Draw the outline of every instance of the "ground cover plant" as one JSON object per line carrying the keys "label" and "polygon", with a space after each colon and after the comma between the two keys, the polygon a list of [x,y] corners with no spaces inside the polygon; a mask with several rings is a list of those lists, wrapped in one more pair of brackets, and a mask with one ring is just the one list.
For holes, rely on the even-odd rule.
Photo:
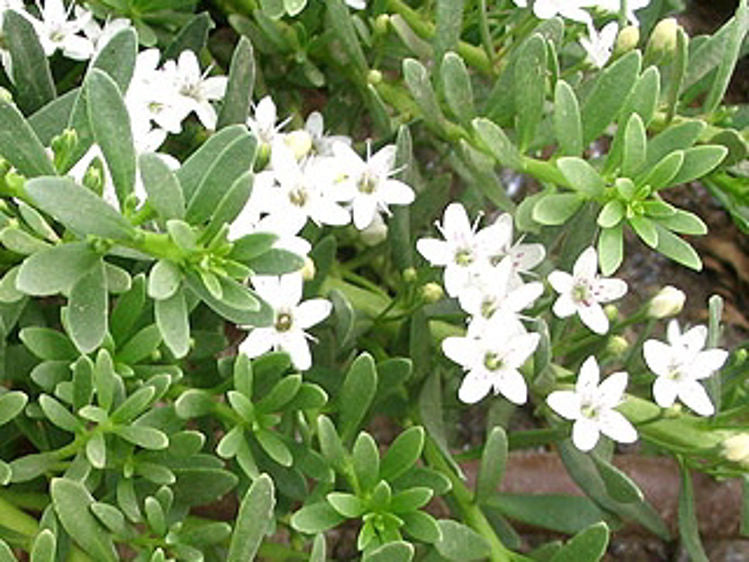
{"label": "ground cover plant", "polygon": [[[691,290],[660,280],[662,290],[637,303],[618,271],[632,242],[698,272],[703,262],[689,240],[710,234],[699,215],[675,205],[671,196],[692,181],[704,183],[746,233],[747,107],[722,103],[737,61],[746,53],[749,9],[742,0],[734,16],[712,35],[690,37],[672,16],[684,6],[674,0],[431,0],[215,0],[93,0],[86,2],[0,0],[0,333],[0,562],[337,560],[336,550],[368,562],[511,561],[594,562],[604,557],[611,533],[630,521],[685,549],[692,561],[707,561],[697,526],[691,474],[744,479],[744,533],[749,529],[749,418],[747,344],[722,344],[722,298],[711,297],[704,325],[677,318]],[[554,450],[585,496],[510,495],[499,492],[510,450]],[[612,462],[620,449],[676,458],[681,481],[677,532],[673,534],[633,480]],[[562,537],[529,551],[518,538],[515,523],[547,528]],[[465,446],[456,427],[469,410],[480,412],[479,446]],[[479,471],[469,485],[463,462],[478,459]],[[221,503],[237,507],[222,519],[210,508]]]}

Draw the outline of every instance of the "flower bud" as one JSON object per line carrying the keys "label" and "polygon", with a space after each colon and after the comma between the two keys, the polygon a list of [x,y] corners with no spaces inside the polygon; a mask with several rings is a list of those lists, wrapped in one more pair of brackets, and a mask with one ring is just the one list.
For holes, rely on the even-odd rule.
{"label": "flower bud", "polygon": [[373,69],[368,72],[367,79],[367,83],[374,85],[379,84],[382,80],[382,74],[379,70]]}
{"label": "flower bud", "polygon": [[386,34],[388,31],[390,23],[390,14],[380,14],[376,19],[374,25],[374,30],[375,34]]}
{"label": "flower bud", "polygon": [[609,321],[613,321],[617,319],[619,315],[618,308],[612,304],[608,304],[603,309],[605,314]]}
{"label": "flower bud", "polygon": [[728,438],[723,442],[723,456],[728,460],[749,469],[749,432],[743,432]]}
{"label": "flower bud", "polygon": [[375,215],[373,221],[364,229],[360,232],[361,239],[366,246],[374,246],[386,240],[388,232],[387,226],[379,215]]}
{"label": "flower bud", "polygon": [[658,61],[665,56],[669,56],[674,52],[676,47],[678,23],[675,18],[667,18],[660,21],[655,27],[648,42],[646,50],[646,56],[649,60]]}
{"label": "flower bud", "polygon": [[405,269],[402,273],[403,279],[406,283],[411,283],[417,280],[417,273],[414,267],[410,267]]}
{"label": "flower bud", "polygon": [[291,132],[285,135],[283,139],[284,142],[292,152],[298,161],[307,156],[312,148],[312,138],[309,132],[303,129],[302,129]]}
{"label": "flower bud", "polygon": [[304,265],[300,271],[305,282],[311,280],[315,277],[316,271],[316,267],[314,261],[309,257],[305,255],[304,261]]}
{"label": "flower bud", "polygon": [[668,285],[660,290],[650,301],[648,309],[648,316],[657,319],[662,319],[677,315],[683,308],[686,298],[686,294],[674,286]]}
{"label": "flower bud", "polygon": [[96,157],[91,163],[85,172],[82,183],[86,187],[95,193],[101,196],[103,192],[105,179],[104,173],[103,164],[100,158]]}
{"label": "flower bud", "polygon": [[2,87],[0,87],[0,100],[5,102],[8,103],[13,103],[13,97],[10,91]]}
{"label": "flower bud", "polygon": [[614,50],[614,56],[620,56],[636,48],[639,42],[640,36],[639,27],[631,25],[622,29],[618,34]]}
{"label": "flower bud", "polygon": [[444,291],[441,285],[435,282],[429,282],[424,285],[420,288],[420,292],[421,296],[426,303],[433,303],[437,302],[442,299],[444,295]]}
{"label": "flower bud", "polygon": [[608,338],[607,342],[606,349],[609,353],[615,356],[621,356],[629,349],[629,343],[623,336],[615,335]]}
{"label": "flower bud", "polygon": [[677,402],[671,406],[663,410],[663,417],[669,419],[673,419],[678,418],[682,415],[683,411],[683,407],[682,407],[681,403]]}

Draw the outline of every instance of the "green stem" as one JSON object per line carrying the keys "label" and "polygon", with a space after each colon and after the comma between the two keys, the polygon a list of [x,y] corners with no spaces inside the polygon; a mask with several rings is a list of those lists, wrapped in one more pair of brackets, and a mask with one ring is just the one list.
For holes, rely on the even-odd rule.
{"label": "green stem", "polygon": [[[429,40],[433,38],[435,34],[435,26],[421,14],[409,6],[402,0],[388,0],[387,4],[387,8],[400,15],[421,38]],[[457,51],[465,60],[469,64],[485,74],[492,75],[493,71],[492,63],[485,51],[481,48],[463,41],[459,41]]]}
{"label": "green stem", "polygon": [[464,522],[487,540],[491,549],[489,560],[493,562],[513,562],[513,553],[502,544],[481,509],[474,501],[473,494],[459,477],[455,474],[432,441],[428,438],[424,451],[427,462],[450,479],[452,486],[451,493],[458,505]]}

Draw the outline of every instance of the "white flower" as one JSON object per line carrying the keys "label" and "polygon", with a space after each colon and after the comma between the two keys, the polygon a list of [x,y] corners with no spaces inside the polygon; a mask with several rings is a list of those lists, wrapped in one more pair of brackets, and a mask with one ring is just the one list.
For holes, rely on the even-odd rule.
{"label": "white flower", "polygon": [[[584,23],[593,23],[590,14],[581,8],[593,6],[596,0],[536,0],[533,4],[533,9],[534,15],[540,19],[549,19],[558,15],[568,19]],[[527,7],[527,0],[514,0],[515,4],[520,7]]]}
{"label": "white flower", "polygon": [[46,56],[51,56],[57,49],[61,50],[66,57],[77,60],[87,60],[94,53],[94,46],[91,40],[79,34],[92,18],[91,12],[84,10],[79,10],[74,19],[67,20],[74,6],[73,2],[67,10],[62,0],[46,0],[44,5],[40,7],[41,20],[25,12],[21,12],[30,22],[33,26]]}
{"label": "white flower", "polygon": [[334,156],[333,149],[333,145],[339,141],[347,145],[351,146],[351,138],[344,135],[325,135],[324,130],[324,123],[322,114],[316,111],[308,114],[304,130],[310,135],[313,149],[315,154],[319,156]]}
{"label": "white flower", "polygon": [[465,289],[476,284],[479,276],[483,271],[491,269],[490,257],[496,241],[495,234],[491,229],[486,228],[477,232],[478,221],[471,225],[465,209],[462,204],[456,202],[449,205],[445,210],[442,223],[436,225],[445,240],[433,238],[422,238],[417,241],[416,248],[422,256],[434,266],[445,267],[444,282],[447,294],[453,297],[459,296]]}
{"label": "white flower", "polygon": [[251,131],[257,138],[260,144],[272,145],[280,131],[288,121],[288,119],[277,125],[277,110],[275,104],[270,96],[266,96],[255,106],[254,117],[248,117],[247,124]]}
{"label": "white flower", "polygon": [[534,333],[528,334],[514,318],[497,314],[489,321],[490,327],[481,337],[450,337],[445,339],[442,344],[443,351],[447,357],[464,367],[468,372],[461,385],[458,396],[461,401],[468,403],[478,402],[492,390],[495,394],[500,393],[513,403],[522,404],[527,401],[527,385],[518,368],[522,366],[538,345],[539,335]]}
{"label": "white flower", "polygon": [[593,26],[588,26],[589,38],[581,37],[580,42],[587,53],[590,59],[596,67],[603,68],[611,56],[616,39],[618,30],[618,23],[613,21],[604,26],[599,33]]}
{"label": "white flower", "polygon": [[648,316],[652,318],[661,319],[676,315],[682,310],[686,299],[685,293],[674,286],[668,285],[664,287],[653,297],[648,306]]}
{"label": "white flower", "polygon": [[[95,53],[97,53],[120,31],[132,27],[130,20],[126,18],[107,19],[103,27],[92,17],[83,28],[83,32],[88,39],[94,44]],[[75,12],[77,16],[83,15],[83,9],[79,6],[75,6]]]}
{"label": "white flower", "polygon": [[698,381],[708,377],[722,366],[728,357],[728,352],[719,348],[703,350],[707,336],[707,328],[701,325],[694,327],[682,334],[676,319],[669,321],[667,329],[668,344],[654,339],[647,340],[643,346],[643,355],[648,366],[658,377],[653,386],[653,393],[656,403],[662,407],[670,407],[677,398],[699,415],[708,416],[713,414],[715,409],[704,388]]}
{"label": "white flower", "polygon": [[[181,129],[181,122],[187,114],[179,104],[174,82],[164,71],[157,68],[161,55],[158,49],[154,48],[142,51],[137,55],[134,73],[125,97],[125,102],[130,116],[133,129],[137,134],[133,137],[137,140],[150,133],[153,128],[152,121],[158,125],[157,129],[172,133],[179,133]],[[155,150],[154,144],[158,139],[150,139],[146,141],[139,141],[149,146],[151,150]],[[157,133],[165,138],[166,133]]]}
{"label": "white flower", "polygon": [[569,420],[574,420],[572,432],[572,440],[575,446],[582,451],[590,451],[596,444],[601,433],[618,442],[631,443],[637,439],[637,431],[621,413],[613,409],[621,402],[627,383],[628,376],[626,372],[617,372],[612,374],[599,384],[600,378],[600,370],[595,357],[591,356],[582,364],[574,391],[565,390],[551,392],[546,400],[549,406],[559,415]]}
{"label": "white flower", "polygon": [[335,189],[345,188],[354,195],[351,203],[354,225],[358,230],[362,230],[371,224],[376,214],[381,213],[389,214],[389,204],[407,205],[413,202],[415,195],[412,189],[404,183],[389,177],[397,172],[394,168],[396,148],[393,144],[385,146],[365,161],[347,144],[338,142],[333,144],[333,151],[336,164],[340,166],[344,176]]}
{"label": "white flower", "polygon": [[376,214],[373,221],[364,229],[360,233],[360,238],[365,245],[370,247],[375,246],[383,242],[387,239],[388,232],[388,228],[381,216],[382,215]]}
{"label": "white flower", "polygon": [[[629,22],[634,25],[639,25],[639,22],[634,12],[650,5],[650,0],[627,0],[626,9],[626,16]],[[615,13],[619,13],[621,8],[621,0],[595,0],[592,5],[609,12]]]}
{"label": "white flower", "polygon": [[481,276],[481,285],[476,285],[465,288],[458,296],[460,307],[472,317],[469,327],[469,334],[476,334],[485,331],[489,320],[496,314],[517,317],[518,313],[532,304],[543,292],[543,284],[538,282],[516,285],[512,284],[513,266],[512,258],[508,256],[503,259],[500,264],[491,270],[491,276]]}
{"label": "white flower", "polygon": [[366,8],[366,0],[345,0],[347,5],[352,8],[362,10]]}
{"label": "white flower", "polygon": [[749,470],[749,433],[743,432],[744,433],[739,433],[728,438],[723,442],[723,454],[726,459],[732,462],[742,465],[745,469]]}
{"label": "white flower", "polygon": [[252,283],[259,296],[274,309],[274,324],[268,327],[252,328],[246,339],[239,346],[239,350],[251,358],[260,356],[270,350],[281,350],[288,353],[294,366],[301,371],[311,368],[311,356],[307,340],[311,337],[304,331],[319,323],[329,315],[333,305],[325,299],[317,298],[301,302],[303,279],[299,272],[278,277],[272,276],[257,276],[252,278]]}
{"label": "white flower", "polygon": [[496,265],[507,256],[511,257],[512,265],[511,287],[522,285],[521,273],[526,274],[542,262],[546,255],[544,245],[537,243],[522,243],[522,238],[513,244],[513,217],[508,213],[503,213],[486,229],[490,229],[489,235],[494,239],[490,257],[492,264]]}
{"label": "white flower", "polygon": [[194,111],[203,125],[208,129],[214,130],[216,126],[217,114],[210,102],[223,98],[228,80],[227,76],[218,76],[206,77],[206,73],[202,73],[195,53],[188,49],[181,52],[177,61],[167,61],[164,65],[164,71],[174,82],[177,97],[174,102],[181,110],[184,116]]}
{"label": "white flower", "polygon": [[562,318],[568,317],[577,313],[584,324],[593,331],[600,334],[608,332],[609,322],[600,304],[615,300],[623,296],[627,291],[627,285],[623,280],[617,279],[602,278],[597,273],[598,267],[596,251],[593,247],[589,247],[581,253],[573,267],[573,275],[557,270],[548,275],[548,279],[554,290],[560,294],[553,306],[553,311],[556,316]]}

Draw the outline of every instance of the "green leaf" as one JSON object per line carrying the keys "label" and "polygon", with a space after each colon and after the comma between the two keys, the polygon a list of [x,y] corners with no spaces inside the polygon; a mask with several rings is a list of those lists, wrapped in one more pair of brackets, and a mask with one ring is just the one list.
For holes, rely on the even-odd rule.
{"label": "green leaf", "polygon": [[182,274],[178,267],[170,261],[162,259],[156,262],[149,273],[147,295],[155,300],[164,300],[173,296],[179,288],[182,280]]}
{"label": "green leaf", "polygon": [[163,536],[167,531],[164,510],[156,498],[149,496],[145,498],[144,505],[144,509],[149,527],[156,535]]}
{"label": "green leaf", "polygon": [[443,89],[446,101],[450,110],[464,125],[468,125],[475,116],[474,98],[469,74],[466,66],[462,58],[454,52],[447,52],[444,56],[440,70]]}
{"label": "green leaf", "polygon": [[573,189],[584,195],[591,197],[598,197],[603,194],[605,187],[605,182],[594,168],[586,161],[577,157],[564,157],[557,160],[557,166],[568,181]]}
{"label": "green leaf", "polygon": [[128,536],[128,530],[123,513],[116,507],[107,503],[99,502],[93,502],[90,507],[93,514],[111,531],[117,535],[122,536]]}
{"label": "green leaf", "polygon": [[313,504],[304,506],[291,517],[291,527],[298,531],[309,534],[314,534],[326,531],[341,524],[345,520],[327,501],[323,501]]}
{"label": "green leaf", "polygon": [[25,393],[18,391],[8,391],[0,396],[0,426],[4,425],[16,417],[21,412],[28,402],[28,398]]}
{"label": "green leaf", "polygon": [[684,161],[684,150],[675,150],[663,158],[656,164],[655,164],[639,183],[643,185],[649,185],[654,191],[672,184],[673,179],[681,168]]}
{"label": "green leaf", "polygon": [[0,562],[18,562],[13,553],[13,552],[8,545],[3,539],[0,539]]}
{"label": "green leaf", "polygon": [[209,31],[216,26],[207,12],[203,12],[196,15],[185,25],[181,29],[164,51],[162,57],[162,61],[173,59],[177,59],[184,50],[192,50],[197,56],[206,45]]}
{"label": "green leaf", "polygon": [[97,431],[91,435],[86,444],[85,450],[86,456],[89,462],[94,468],[101,469],[105,468],[106,462],[106,441],[103,433]]}
{"label": "green leaf", "polygon": [[202,235],[203,240],[210,240],[215,234],[219,232],[223,225],[232,223],[241,213],[249,199],[252,190],[254,177],[253,172],[250,170],[239,176],[226,191],[219,202],[208,226]]}
{"label": "green leaf", "polygon": [[541,198],[533,208],[532,213],[533,220],[544,225],[561,225],[567,222],[580,208],[585,201],[578,193],[551,193]]}
{"label": "green leaf", "polygon": [[476,483],[476,497],[479,502],[494,492],[502,481],[506,466],[508,451],[507,437],[504,429],[500,426],[494,426],[488,436],[482,454],[479,470]]}
{"label": "green leaf", "polygon": [[592,457],[608,492],[613,499],[619,502],[626,503],[635,503],[643,501],[644,495],[635,482],[634,482],[622,471],[597,455],[593,453]]}
{"label": "green leaf", "polygon": [[530,495],[522,494],[495,493],[485,499],[485,504],[497,510],[503,515],[515,521],[528,525],[566,534],[574,534],[602,520],[604,516],[603,512],[588,498],[567,495],[537,494]]}
{"label": "green leaf", "polygon": [[211,395],[206,391],[198,389],[191,389],[182,393],[175,402],[175,411],[178,417],[182,419],[188,419],[205,416],[212,412],[214,405]]}
{"label": "green leaf", "polygon": [[667,257],[685,266],[698,271],[702,271],[702,263],[698,254],[691,245],[660,225],[656,223],[657,237],[658,235],[656,250]]}
{"label": "green leaf", "polygon": [[689,38],[683,28],[678,27],[676,31],[676,43],[671,66],[671,70],[668,77],[668,86],[666,94],[667,111],[666,112],[668,120],[672,119],[676,112],[676,108],[683,85],[688,66]]}
{"label": "green leaf", "polygon": [[676,209],[674,213],[665,217],[660,217],[656,220],[660,225],[672,231],[683,234],[692,235],[705,235],[708,231],[705,223],[696,215],[690,212],[680,209]]}
{"label": "green leaf", "polygon": [[[188,201],[186,219],[190,224],[198,224],[212,216],[226,191],[226,186],[230,186],[241,176],[253,168],[256,153],[257,141],[250,133],[244,130],[218,153],[213,158],[196,187],[194,192],[188,199],[188,192],[184,183],[185,197]],[[232,131],[234,127],[227,127],[221,131]],[[178,176],[182,182],[182,176],[178,172]]]}
{"label": "green leaf", "polygon": [[458,562],[465,562],[473,560],[482,560],[488,557],[491,552],[491,548],[487,540],[472,529],[456,521],[450,520],[438,520],[439,527],[442,533],[442,538],[434,544],[440,555],[450,560]]}
{"label": "green leaf", "polygon": [[41,359],[50,360],[74,360],[79,354],[68,338],[62,333],[48,328],[36,327],[31,326],[21,330],[19,334],[20,339],[33,354]]}
{"label": "green leaf", "polygon": [[563,80],[558,80],[555,89],[553,122],[556,138],[561,150],[561,154],[567,156],[579,156],[583,153],[582,125],[579,104],[573,89]]}
{"label": "green leaf", "polygon": [[703,105],[703,112],[709,114],[717,108],[723,99],[740,56],[749,25],[749,9],[745,1],[740,1],[735,17],[730,24],[731,28],[725,44],[717,71]]}
{"label": "green leaf", "polygon": [[100,147],[107,164],[121,207],[134,188],[136,169],[136,159],[129,114],[123,100],[121,91],[112,78],[103,71],[93,68],[86,78],[84,85],[89,122],[96,142]]}
{"label": "green leaf", "polygon": [[68,432],[75,433],[83,428],[82,423],[61,404],[54,398],[43,393],[39,398],[39,404],[46,417],[56,426]]}
{"label": "green leaf", "polygon": [[440,106],[437,100],[436,94],[431,84],[427,70],[418,60],[411,58],[406,58],[403,62],[403,74],[406,85],[420,110],[424,121],[427,125],[440,131],[446,122]]}
{"label": "green leaf", "polygon": [[[12,469],[10,465],[4,461],[0,460],[0,486],[6,486],[11,483],[12,477]],[[2,544],[0,544],[0,562],[2,562]],[[2,543],[1,539],[0,543]]]}
{"label": "green leaf", "polygon": [[636,215],[628,219],[630,225],[641,240],[646,244],[652,248],[656,247],[658,243],[658,233],[653,222],[644,216]]}
{"label": "green leaf", "polygon": [[420,486],[410,488],[394,494],[390,500],[389,509],[391,513],[402,514],[415,511],[424,506],[432,499],[434,492],[431,488],[424,486]]}
{"label": "green leaf", "polygon": [[624,135],[624,141],[622,167],[622,175],[629,177],[634,177],[635,173],[639,170],[644,163],[646,158],[646,151],[647,137],[644,124],[639,114],[633,113],[630,117],[627,123]]}
{"label": "green leaf", "polygon": [[609,539],[609,531],[608,527],[604,522],[600,522],[593,525],[575,535],[570,541],[551,558],[551,562],[598,562],[605,554]]}
{"label": "green leaf", "polygon": [[291,16],[295,16],[299,13],[305,8],[307,4],[307,0],[283,0],[283,6],[285,11],[287,15]]}
{"label": "green leaf", "polygon": [[52,100],[56,97],[55,88],[48,60],[40,43],[36,32],[30,20],[13,10],[5,10],[3,22],[4,47],[9,52],[12,63],[12,81],[17,92],[16,99],[24,113],[31,113]]}
{"label": "green leaf", "polygon": [[34,540],[30,554],[30,562],[55,562],[56,552],[56,537],[50,529],[43,529],[37,535]]}
{"label": "green leaf", "polygon": [[38,208],[47,213],[81,236],[92,235],[118,240],[131,238],[134,232],[132,225],[112,207],[87,188],[79,186],[69,178],[40,177],[28,181],[25,186],[27,192]]}
{"label": "green leaf", "polygon": [[340,414],[339,423],[341,440],[348,443],[353,437],[366,416],[374,398],[377,387],[377,374],[373,357],[365,352],[358,356],[349,369],[343,382],[339,396],[339,408]]}
{"label": "green leaf", "polygon": [[464,0],[438,0],[436,6],[435,23],[436,23],[433,43],[435,50],[435,60],[439,61],[443,60],[443,56],[446,51],[457,48],[462,29],[464,5]]}
{"label": "green leaf", "polygon": [[520,45],[514,70],[514,87],[516,118],[517,141],[520,151],[525,152],[534,139],[535,133],[543,115],[543,107],[545,99],[545,88],[547,61],[547,51],[546,42],[541,34],[535,33]]}
{"label": "green leaf", "polygon": [[[245,125],[249,112],[256,71],[252,44],[247,37],[242,36],[237,44],[232,57],[229,69],[229,76],[221,110],[218,117],[217,131],[228,125],[237,124]],[[303,0],[302,7],[307,3]]]}
{"label": "green leaf", "polygon": [[115,388],[117,381],[114,370],[112,358],[107,350],[101,348],[97,355],[94,374],[94,381],[97,397],[98,404],[106,411],[110,410],[114,398]]}
{"label": "green leaf", "polygon": [[158,300],[154,302],[154,314],[156,322],[164,342],[175,357],[179,359],[187,355],[190,349],[190,329],[188,312],[184,291],[180,289],[168,299]]}
{"label": "green leaf", "polygon": [[27,482],[34,479],[48,471],[51,471],[59,462],[58,457],[51,453],[41,453],[35,454],[25,455],[10,462],[12,476],[11,483],[20,483]]}
{"label": "green leaf", "polygon": [[430,515],[422,511],[411,511],[413,512],[403,513],[399,515],[405,524],[404,528],[405,532],[417,540],[426,543],[435,543],[441,540],[443,536],[439,525],[435,519]]}
{"label": "green leaf", "polygon": [[140,388],[134,392],[121,404],[115,410],[109,418],[114,423],[124,423],[130,421],[145,410],[155,397],[156,393],[155,387],[148,385]]}
{"label": "green leaf", "polygon": [[275,432],[265,429],[259,429],[253,433],[263,449],[274,461],[283,466],[288,467],[292,466],[294,459],[288,448]]}
{"label": "green leaf", "polygon": [[598,225],[604,228],[612,228],[621,222],[626,212],[626,206],[618,199],[613,199],[605,204],[598,216],[597,221]]}
{"label": "green leaf", "polygon": [[684,160],[677,174],[669,181],[669,185],[675,185],[685,183],[702,177],[706,175],[711,171],[725,158],[728,153],[728,149],[721,145],[702,145],[684,150]]}
{"label": "green leaf", "polygon": [[362,431],[358,436],[354,444],[352,451],[354,471],[361,487],[364,492],[368,492],[375,486],[379,479],[380,461],[377,445],[373,438],[367,433]]}
{"label": "green leaf", "polygon": [[8,250],[19,254],[28,255],[41,251],[49,247],[49,245],[32,235],[16,226],[9,226],[0,230],[0,243],[5,246]]}
{"label": "green leaf", "polygon": [[326,562],[326,545],[325,538],[323,534],[318,534],[315,538],[309,560],[309,562]]}
{"label": "green leaf", "polygon": [[346,518],[358,518],[365,512],[366,508],[365,504],[355,495],[349,493],[333,492],[326,495],[326,501],[339,513]]}
{"label": "green leaf", "polygon": [[168,448],[169,440],[166,434],[159,430],[154,428],[144,426],[131,425],[116,429],[116,434],[128,441],[145,449],[154,450],[160,450]]}
{"label": "green leaf", "polygon": [[53,478],[50,485],[50,493],[55,511],[62,525],[70,536],[91,556],[97,561],[106,562],[116,562],[118,558],[110,534],[103,528],[89,511],[90,505],[94,503],[94,499],[82,483],[64,478]]}
{"label": "green leaf", "polygon": [[129,27],[120,30],[108,40],[96,56],[90,68],[96,68],[108,74],[117,85],[121,93],[126,92],[130,83],[134,71],[138,48],[138,38],[135,29]]}
{"label": "green leaf", "polygon": [[393,541],[372,550],[367,550],[361,562],[410,562],[414,555],[414,547],[409,543],[402,541]]}
{"label": "green leaf", "polygon": [[275,503],[273,480],[266,474],[261,474],[251,485],[241,502],[230,542],[226,562],[249,562],[253,560],[263,540],[269,524],[273,519],[273,511]]}
{"label": "green leaf", "polygon": [[146,284],[144,273],[140,273],[134,277],[130,290],[119,297],[111,315],[110,322],[110,330],[115,341],[119,344],[123,342],[131,333],[131,329],[142,312],[145,301]]}
{"label": "green leaf", "polygon": [[[56,170],[51,160],[47,155],[44,147],[32,128],[15,106],[4,100],[0,100],[0,154],[17,169],[19,173],[28,178],[45,175],[56,175]],[[7,11],[17,17],[15,12]]]}
{"label": "green leaf", "polygon": [[346,54],[351,61],[356,71],[360,76],[364,77],[368,71],[368,67],[365,55],[359,42],[349,9],[342,0],[325,0],[328,14],[327,20],[333,28],[334,35],[341,45]]}
{"label": "green leaf", "polygon": [[5,303],[14,303],[20,301],[26,295],[17,288],[16,283],[20,269],[20,266],[15,266],[7,270],[0,281],[0,302]]}
{"label": "green leaf", "polygon": [[332,421],[327,417],[322,415],[317,419],[318,436],[320,444],[320,449],[324,457],[330,462],[332,466],[338,470],[342,468],[346,457],[346,453],[341,440]]}
{"label": "green leaf", "polygon": [[218,468],[175,468],[174,472],[178,479],[173,487],[175,495],[174,500],[176,504],[203,505],[216,501],[235,487],[239,481],[238,477],[229,471]]}
{"label": "green leaf", "polygon": [[582,108],[581,116],[583,127],[583,146],[587,146],[601,134],[621,110],[636,82],[641,68],[641,55],[638,49],[628,53],[613,63],[600,74],[592,90]]}
{"label": "green leaf", "polygon": [[185,218],[185,206],[182,189],[176,176],[159,155],[152,153],[143,153],[138,158],[139,168],[144,188],[148,196],[148,201],[162,220]]}
{"label": "green leaf", "polygon": [[261,400],[256,403],[256,407],[258,411],[266,413],[275,412],[284,408],[295,396],[301,387],[302,381],[302,375],[295,374],[284,377],[277,383],[273,387]]}
{"label": "green leaf", "polygon": [[157,349],[161,342],[161,336],[157,324],[150,324],[139,331],[122,346],[118,351],[116,355],[116,361],[129,364],[135,364],[148,357]]}
{"label": "green leaf", "polygon": [[606,276],[610,275],[618,269],[623,260],[623,224],[621,223],[616,226],[609,228],[603,228],[599,236],[597,248],[599,262],[602,274]]}
{"label": "green leaf", "polygon": [[645,165],[645,169],[649,169],[666,156],[677,150],[684,150],[692,146],[706,126],[705,122],[698,120],[689,120],[669,127],[648,141],[647,150],[647,159]]}
{"label": "green leaf", "polygon": [[382,460],[380,472],[380,477],[391,481],[404,473],[415,464],[421,455],[424,444],[425,433],[423,428],[419,426],[415,426],[401,433],[392,443]]}
{"label": "green leaf", "polygon": [[515,145],[511,142],[504,132],[499,126],[485,118],[475,118],[472,123],[475,130],[480,140],[486,148],[497,160],[501,165],[522,171],[523,167],[522,156]]}
{"label": "green leaf", "polygon": [[107,333],[108,307],[108,296],[103,261],[99,260],[93,267],[76,281],[70,292],[68,307],[68,327],[71,339],[82,353],[90,353],[101,345]]}
{"label": "green leaf", "polygon": [[254,274],[259,275],[281,275],[297,271],[304,266],[304,259],[298,255],[290,251],[274,248],[272,248],[263,254],[246,262],[246,265],[251,268]]}

